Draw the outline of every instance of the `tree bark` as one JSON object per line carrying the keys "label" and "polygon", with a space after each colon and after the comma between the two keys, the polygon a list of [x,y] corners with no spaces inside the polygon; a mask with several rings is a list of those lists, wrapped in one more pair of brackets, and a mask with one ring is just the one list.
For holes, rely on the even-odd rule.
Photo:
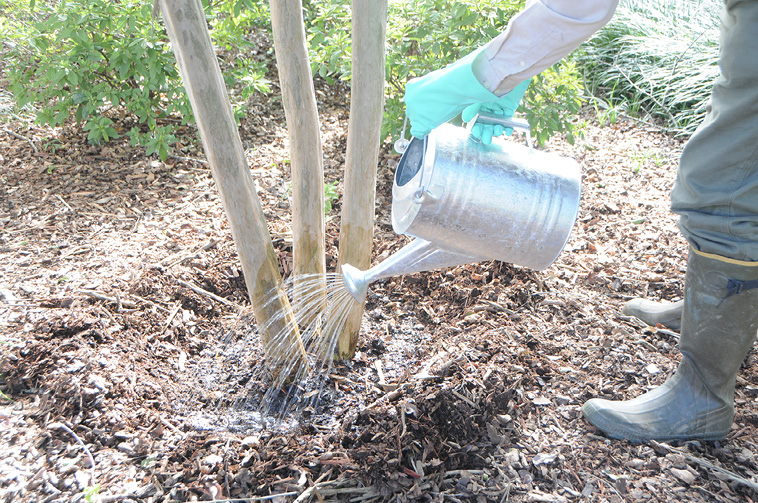
{"label": "tree bark", "polygon": [[204,149],[226,213],[240,258],[249,295],[257,322],[264,332],[261,336],[263,347],[274,368],[293,365],[293,372],[308,362],[288,300],[279,290],[281,280],[277,259],[234,119],[232,109],[208,31],[201,0],[160,0],[160,7],[173,48],[181,75],[190,100]]}
{"label": "tree bark", "polygon": [[[284,110],[290,142],[290,168],[292,172],[292,252],[296,305],[309,307],[295,307],[300,325],[320,332],[318,324],[318,313],[323,312],[326,305],[326,256],[324,248],[324,173],[316,96],[305,37],[305,26],[303,22],[303,9],[301,0],[270,0],[272,30]],[[305,274],[310,276],[306,281]]]}
{"label": "tree bark", "polygon": [[[320,275],[318,282],[311,280],[312,290],[299,293],[310,301],[316,301],[319,295],[325,301],[326,289],[325,262],[324,183],[322,151],[318,113],[307,47],[301,0],[270,0],[271,22],[282,97],[289,134],[292,181],[293,270],[297,280],[297,275]],[[298,320],[304,324],[310,324],[313,319]]]}
{"label": "tree bark", "polygon": [[[388,0],[352,0],[352,72],[350,117],[349,121],[341,224],[340,229],[340,264],[348,263],[361,269],[370,267],[373,235],[376,176],[384,100],[385,64],[385,40]],[[352,311],[338,340],[337,351],[338,358],[352,358],[355,351],[363,310],[361,306]]]}

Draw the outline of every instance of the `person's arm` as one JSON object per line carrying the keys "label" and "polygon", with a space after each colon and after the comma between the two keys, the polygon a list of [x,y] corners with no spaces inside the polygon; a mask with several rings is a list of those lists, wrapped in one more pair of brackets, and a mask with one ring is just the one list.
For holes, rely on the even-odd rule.
{"label": "person's arm", "polygon": [[407,85],[405,94],[406,112],[411,124],[411,133],[420,139],[436,127],[456,116],[467,107],[481,105],[481,110],[511,117],[522,97],[530,78],[563,58],[608,21],[614,13],[618,0],[530,0],[524,10],[512,19],[505,31],[486,45],[447,67],[410,81]]}
{"label": "person's arm", "polygon": [[473,64],[473,72],[483,86],[497,96],[503,96],[523,81],[541,72],[566,56],[610,20],[618,4],[618,0],[530,0],[523,11],[513,17],[505,31],[486,45]]}

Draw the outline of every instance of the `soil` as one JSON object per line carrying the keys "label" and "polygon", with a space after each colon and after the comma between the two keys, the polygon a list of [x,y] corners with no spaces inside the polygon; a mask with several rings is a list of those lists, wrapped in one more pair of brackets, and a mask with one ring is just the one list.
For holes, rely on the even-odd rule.
{"label": "soil", "polygon": [[[357,354],[329,370],[322,400],[292,421],[276,425],[260,416],[253,400],[267,385],[239,261],[214,184],[198,143],[185,139],[165,163],[121,142],[93,148],[74,126],[55,129],[36,127],[26,114],[5,114],[0,133],[0,351],[2,362],[0,493],[1,502],[346,501],[446,501],[499,502],[756,501],[756,439],[758,383],[754,352],[749,355],[738,382],[734,425],[724,442],[633,443],[607,439],[582,418],[580,407],[589,397],[631,398],[663,382],[677,368],[677,333],[619,315],[622,303],[637,296],[674,301],[681,297],[687,250],[667,203],[683,142],[648,124],[624,119],[601,126],[588,110],[585,137],[573,146],[555,138],[545,148],[577,159],[583,169],[583,196],[577,224],[566,249],[552,266],[540,273],[494,261],[387,279],[370,287]],[[288,141],[280,101],[275,95],[257,98],[240,130],[284,276],[291,271]],[[322,86],[319,93],[326,179],[339,182],[344,161],[348,112],[344,88]],[[409,240],[392,232],[390,217],[392,175],[398,159],[388,140],[382,149],[378,171],[374,263],[382,260]],[[328,214],[328,268],[336,267],[340,200]],[[1,92],[0,103],[9,110],[9,94]]]}

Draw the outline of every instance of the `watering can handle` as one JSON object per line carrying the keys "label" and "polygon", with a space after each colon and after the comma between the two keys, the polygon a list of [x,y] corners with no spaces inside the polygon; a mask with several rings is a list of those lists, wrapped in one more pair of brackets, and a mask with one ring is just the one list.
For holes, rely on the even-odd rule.
{"label": "watering can handle", "polygon": [[528,144],[530,148],[532,147],[531,143],[530,127],[528,121],[524,119],[520,119],[512,117],[504,117],[502,116],[479,113],[467,123],[466,127],[470,135],[474,125],[478,122],[478,123],[486,125],[497,125],[523,131],[526,135]]}

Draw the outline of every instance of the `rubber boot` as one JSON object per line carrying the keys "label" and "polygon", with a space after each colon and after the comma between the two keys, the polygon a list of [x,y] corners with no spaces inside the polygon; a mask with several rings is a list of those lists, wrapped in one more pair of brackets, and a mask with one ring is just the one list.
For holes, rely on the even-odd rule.
{"label": "rubber boot", "polygon": [[622,314],[636,317],[651,326],[655,326],[660,324],[674,331],[679,331],[681,327],[681,321],[684,302],[683,300],[671,303],[657,302],[641,298],[636,298],[627,302],[622,309]]}
{"label": "rubber boot", "polygon": [[659,387],[629,401],[590,400],[581,408],[585,418],[611,438],[641,442],[653,439],[661,441],[692,439],[707,440],[722,440],[730,429],[734,414],[734,395],[736,375],[758,332],[758,314],[754,308],[758,303],[758,262],[743,262],[712,255],[691,251],[685,281],[685,294],[680,341],[680,349],[683,356],[675,374]]}

